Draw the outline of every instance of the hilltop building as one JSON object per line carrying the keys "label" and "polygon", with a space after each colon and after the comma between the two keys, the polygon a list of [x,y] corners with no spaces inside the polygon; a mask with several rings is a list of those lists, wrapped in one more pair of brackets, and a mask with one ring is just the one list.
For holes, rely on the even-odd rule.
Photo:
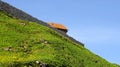
{"label": "hilltop building", "polygon": [[68,30],[64,25],[55,23],[53,22],[48,22],[48,24],[52,27],[57,29],[66,33],[68,32]]}

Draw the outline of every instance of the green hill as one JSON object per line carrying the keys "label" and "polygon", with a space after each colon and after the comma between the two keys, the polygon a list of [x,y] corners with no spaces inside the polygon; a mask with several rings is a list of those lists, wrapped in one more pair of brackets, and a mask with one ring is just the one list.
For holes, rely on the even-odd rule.
{"label": "green hill", "polygon": [[67,38],[66,38],[53,30],[45,26],[32,22],[16,19],[8,15],[1,11],[0,12],[0,67],[38,67],[41,65],[48,67],[119,67],[115,64],[109,63],[109,62],[102,58],[89,51],[89,50],[82,46],[73,42]]}

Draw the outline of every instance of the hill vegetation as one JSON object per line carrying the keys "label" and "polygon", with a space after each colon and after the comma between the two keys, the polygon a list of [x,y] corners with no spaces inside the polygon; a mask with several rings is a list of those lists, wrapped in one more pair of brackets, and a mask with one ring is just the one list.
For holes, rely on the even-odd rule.
{"label": "hill vegetation", "polygon": [[8,15],[1,11],[0,12],[0,67],[38,67],[42,65],[48,67],[119,67],[115,64],[109,63],[109,62],[102,58],[89,51],[89,50],[78,44],[68,39],[51,29],[45,26],[38,24],[34,22],[30,22],[23,20],[17,19]]}

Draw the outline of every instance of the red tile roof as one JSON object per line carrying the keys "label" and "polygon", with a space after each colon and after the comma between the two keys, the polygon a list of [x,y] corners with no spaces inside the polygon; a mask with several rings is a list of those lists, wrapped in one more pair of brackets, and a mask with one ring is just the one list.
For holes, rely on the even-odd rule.
{"label": "red tile roof", "polygon": [[67,30],[67,29],[64,25],[51,22],[47,24],[49,24],[49,25],[55,28]]}

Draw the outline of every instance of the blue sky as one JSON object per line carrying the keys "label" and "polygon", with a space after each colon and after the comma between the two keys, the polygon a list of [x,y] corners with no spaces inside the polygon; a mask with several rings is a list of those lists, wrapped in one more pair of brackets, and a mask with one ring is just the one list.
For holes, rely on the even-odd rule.
{"label": "blue sky", "polygon": [[68,35],[72,36],[73,37],[79,41],[85,44],[85,47],[90,50],[94,53],[100,56],[113,63],[115,63],[120,64],[120,52],[119,54],[120,48],[120,10],[120,0],[58,0],[60,1],[56,0],[3,0],[6,2],[24,11],[37,18],[46,22],[53,22],[60,23],[66,26],[69,30]]}

